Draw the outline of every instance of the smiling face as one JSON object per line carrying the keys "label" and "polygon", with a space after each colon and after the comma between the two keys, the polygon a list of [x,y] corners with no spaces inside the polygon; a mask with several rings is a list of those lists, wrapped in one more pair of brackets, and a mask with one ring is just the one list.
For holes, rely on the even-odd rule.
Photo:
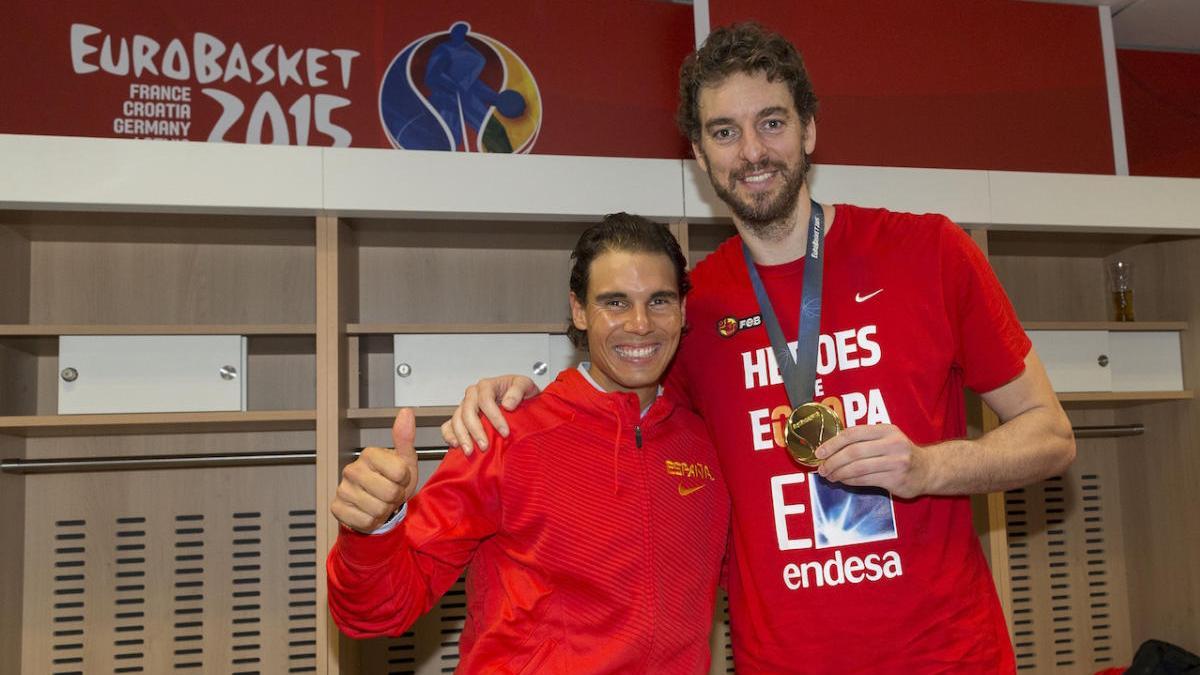
{"label": "smiling face", "polygon": [[643,407],[654,399],[663,373],[676,352],[683,326],[683,304],[678,287],[676,270],[670,258],[660,253],[608,250],[595,257],[590,264],[587,297],[582,299],[571,293],[572,320],[576,328],[586,331],[592,367],[589,372],[594,380],[607,391],[625,391],[637,394]]}
{"label": "smiling face", "polygon": [[804,189],[807,170],[807,156],[815,148],[815,125],[811,119],[806,124],[798,117],[792,95],[784,81],[768,81],[766,74],[736,72],[714,85],[700,88],[698,99],[700,133],[693,149],[698,162],[707,172],[715,190],[742,224],[760,237],[769,238],[781,227],[791,229],[789,220]]}

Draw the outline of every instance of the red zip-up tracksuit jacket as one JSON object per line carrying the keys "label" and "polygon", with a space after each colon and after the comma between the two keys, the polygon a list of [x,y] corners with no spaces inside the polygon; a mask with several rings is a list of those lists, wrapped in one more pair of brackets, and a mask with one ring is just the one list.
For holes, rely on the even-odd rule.
{"label": "red zip-up tracksuit jacket", "polygon": [[715,597],[728,531],[729,501],[714,452],[701,419],[661,395],[642,417],[636,394],[599,392],[577,369],[563,371],[543,393],[508,416],[511,433],[505,440],[488,427],[490,451],[469,456],[452,449],[428,482],[410,502],[406,518],[393,530],[383,535],[363,535],[343,528],[327,561],[329,609],[340,628],[353,638],[400,634],[432,607],[467,567],[467,617],[460,643],[460,672],[543,673],[704,673],[710,662],[709,640]]}

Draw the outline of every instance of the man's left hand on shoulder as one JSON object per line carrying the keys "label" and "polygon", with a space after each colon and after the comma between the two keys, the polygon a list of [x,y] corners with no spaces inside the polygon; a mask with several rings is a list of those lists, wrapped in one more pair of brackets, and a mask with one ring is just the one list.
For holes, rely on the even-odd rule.
{"label": "man's left hand on shoulder", "polygon": [[848,427],[817,449],[817,457],[825,460],[818,469],[821,476],[827,480],[853,486],[871,486],[887,489],[894,497],[911,498],[924,494],[928,475],[928,460],[921,447],[915,445],[896,425],[881,424]]}

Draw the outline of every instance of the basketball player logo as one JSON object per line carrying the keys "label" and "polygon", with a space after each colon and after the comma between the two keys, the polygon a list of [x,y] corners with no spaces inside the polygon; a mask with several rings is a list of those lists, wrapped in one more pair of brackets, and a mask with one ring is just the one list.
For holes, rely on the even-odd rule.
{"label": "basketball player logo", "polygon": [[535,142],[541,126],[542,110],[540,94],[534,77],[521,58],[504,44],[486,35],[471,32],[469,23],[460,21],[453,24],[448,31],[426,35],[406,46],[392,61],[381,80],[379,106],[382,125],[392,144],[402,149],[508,153],[528,153]]}

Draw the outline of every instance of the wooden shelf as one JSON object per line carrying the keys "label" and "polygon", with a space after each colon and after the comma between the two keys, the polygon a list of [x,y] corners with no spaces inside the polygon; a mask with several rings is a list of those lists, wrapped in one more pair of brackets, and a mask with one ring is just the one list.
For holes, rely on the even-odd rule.
{"label": "wooden shelf", "polygon": [[455,324],[445,323],[417,324],[412,323],[382,324],[367,324],[353,323],[347,324],[346,333],[354,335],[389,334],[430,334],[453,333],[457,334],[484,333],[543,333],[562,334],[566,332],[566,323],[553,323],[478,324]]}
{"label": "wooden shelf", "polygon": [[1136,403],[1177,400],[1194,400],[1194,394],[1192,390],[1176,391],[1117,392],[1066,392],[1058,394],[1059,401],[1065,404],[1082,403]]}
{"label": "wooden shelf", "polygon": [[[390,408],[352,408],[347,411],[347,419],[362,428],[390,427],[400,407]],[[428,426],[439,425],[448,419],[455,410],[455,406],[438,406],[434,407],[419,407],[413,408],[418,426]]]}
{"label": "wooden shelf", "polygon": [[1080,322],[1066,321],[1030,321],[1021,323],[1026,330],[1091,331],[1188,331],[1188,323],[1183,321],[1137,321],[1131,322],[1097,321]]}
{"label": "wooden shelf", "polygon": [[21,336],[46,337],[70,335],[272,335],[316,335],[315,324],[193,324],[163,325],[149,324],[145,325],[61,324],[0,324],[0,337],[9,336]]}
{"label": "wooden shelf", "polygon": [[28,437],[164,433],[179,433],[244,431],[315,430],[316,415],[314,410],[280,410],[273,411],[112,414],[48,415],[0,417],[0,433]]}

